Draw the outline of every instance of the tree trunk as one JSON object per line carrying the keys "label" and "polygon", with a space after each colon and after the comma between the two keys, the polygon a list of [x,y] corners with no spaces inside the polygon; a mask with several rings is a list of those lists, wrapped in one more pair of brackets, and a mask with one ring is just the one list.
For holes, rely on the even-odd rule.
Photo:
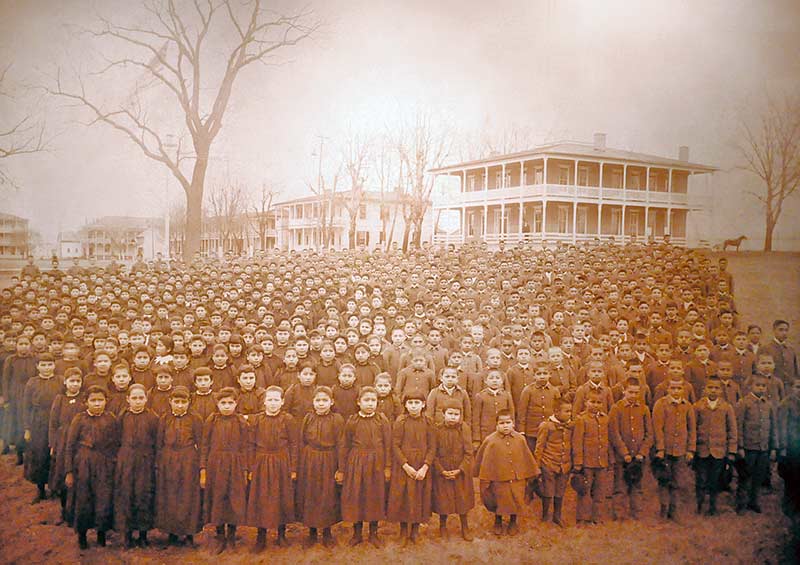
{"label": "tree trunk", "polygon": [[349,231],[349,249],[355,249],[356,245],[356,236],[357,230],[356,221],[356,217],[355,215],[351,217]]}
{"label": "tree trunk", "polygon": [[202,232],[202,213],[205,179],[208,163],[208,151],[197,148],[197,158],[194,164],[191,184],[186,191],[187,204],[186,211],[186,224],[185,243],[183,256],[185,263],[189,263],[193,260],[194,254],[200,252]]}
{"label": "tree trunk", "polygon": [[402,250],[403,254],[406,254],[408,250],[410,230],[411,230],[411,222],[405,220],[404,227]]}
{"label": "tree trunk", "polygon": [[767,216],[766,223],[765,236],[764,243],[764,247],[763,249],[766,253],[772,251],[773,243],[773,234],[775,227],[776,223]]}

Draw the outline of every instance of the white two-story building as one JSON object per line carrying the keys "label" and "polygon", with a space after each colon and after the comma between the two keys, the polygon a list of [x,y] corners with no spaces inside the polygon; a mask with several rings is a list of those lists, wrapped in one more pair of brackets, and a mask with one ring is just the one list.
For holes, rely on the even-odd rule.
{"label": "white two-story building", "polygon": [[455,176],[460,180],[459,190],[434,202],[434,211],[459,211],[460,231],[434,237],[434,243],[457,243],[479,238],[492,245],[502,240],[511,244],[522,241],[538,243],[563,241],[572,243],[600,240],[620,242],[650,239],[662,240],[667,234],[676,245],[695,245],[697,236],[689,233],[693,215],[703,213],[700,201],[693,196],[697,179],[710,176],[717,169],[712,166],[689,162],[688,147],[681,147],[677,160],[606,147],[605,134],[595,134],[593,143],[562,142],[541,146],[522,152],[494,156],[430,170],[431,174]]}

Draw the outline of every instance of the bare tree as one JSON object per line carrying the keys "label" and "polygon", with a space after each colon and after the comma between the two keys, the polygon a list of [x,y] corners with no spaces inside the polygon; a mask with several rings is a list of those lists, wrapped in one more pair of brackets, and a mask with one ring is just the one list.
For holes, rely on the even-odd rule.
{"label": "bare tree", "polygon": [[264,252],[267,248],[267,235],[270,225],[275,225],[270,220],[270,215],[272,211],[273,200],[279,191],[270,187],[264,183],[251,206],[251,221],[255,228],[259,238],[260,248]]}
{"label": "bare tree", "polygon": [[[0,185],[7,184],[16,188],[16,183],[2,165],[4,160],[23,155],[35,153],[46,150],[45,129],[44,119],[38,119],[31,113],[26,113],[14,119],[10,119],[8,124],[4,123],[9,118],[4,118],[0,124]],[[7,79],[11,64],[0,70],[0,100],[16,107],[18,100],[16,94],[18,88]],[[1,114],[7,117],[11,116],[13,110],[9,109],[8,113],[4,110]]]}
{"label": "bare tree", "polygon": [[514,123],[500,129],[493,129],[487,125],[477,132],[467,133],[460,136],[461,140],[457,147],[461,162],[485,158],[491,155],[506,154],[527,150],[535,145],[535,136],[530,128]]}
{"label": "bare tree", "polygon": [[364,199],[364,184],[366,180],[366,174],[370,153],[370,141],[363,136],[351,132],[347,134],[342,152],[342,160],[344,172],[349,182],[349,190],[346,195],[341,197],[343,204],[349,215],[349,248],[354,249],[356,245],[357,224]]}
{"label": "bare tree", "polygon": [[390,236],[387,232],[387,227],[389,219],[391,215],[391,207],[387,202],[386,197],[386,193],[390,191],[395,167],[397,163],[397,156],[392,145],[391,140],[388,135],[383,135],[375,145],[371,160],[373,166],[375,177],[379,185],[380,195],[381,243],[388,249]]}
{"label": "bare tree", "polygon": [[[265,6],[262,0],[239,2],[231,0],[141,0],[150,20],[147,24],[121,24],[101,17],[97,28],[88,32],[101,43],[107,63],[96,75],[101,79],[111,72],[133,72],[145,77],[146,81],[138,80],[127,102],[105,105],[87,85],[83,76],[79,76],[76,87],[65,86],[60,72],[46,91],[86,109],[92,117],[90,124],[103,123],[122,133],[149,158],[164,165],[179,182],[186,195],[186,239],[183,256],[189,260],[200,247],[202,212],[206,175],[212,146],[219,133],[240,73],[254,63],[269,64],[280,53],[312,36],[320,25],[306,9],[287,15],[277,14]],[[172,100],[171,116],[183,123],[190,139],[191,149],[186,149],[180,141],[176,155],[165,145],[166,133],[160,130],[160,121],[153,118],[148,111],[164,106],[166,97],[152,99],[151,103],[144,102],[145,92],[154,84]]]}
{"label": "bare tree", "polygon": [[759,190],[749,192],[763,204],[765,216],[765,228],[764,251],[771,251],[773,246],[773,234],[781,215],[785,201],[795,192],[800,184],[800,97],[787,97],[779,101],[769,100],[766,109],[755,124],[748,123],[745,119],[741,120],[742,137],[738,147],[746,164],[742,168],[754,174],[763,182]]}
{"label": "bare tree", "polygon": [[172,254],[174,249],[176,254],[178,249],[182,249],[185,244],[186,224],[186,209],[185,202],[171,204],[169,211],[170,223],[170,249]]}
{"label": "bare tree", "polygon": [[436,123],[430,113],[418,111],[413,120],[401,129],[397,139],[398,152],[405,169],[404,214],[407,219],[406,233],[407,235],[410,222],[411,236],[410,241],[404,241],[403,251],[407,252],[409,243],[419,246],[421,242],[422,228],[425,215],[431,203],[431,195],[434,185],[434,176],[427,173],[429,169],[442,166],[450,150],[450,142],[449,128],[440,123]]}
{"label": "bare tree", "polygon": [[240,183],[228,181],[212,186],[208,196],[209,223],[213,228],[218,237],[223,252],[229,252],[241,253],[243,249],[243,235],[246,217],[246,192]]}

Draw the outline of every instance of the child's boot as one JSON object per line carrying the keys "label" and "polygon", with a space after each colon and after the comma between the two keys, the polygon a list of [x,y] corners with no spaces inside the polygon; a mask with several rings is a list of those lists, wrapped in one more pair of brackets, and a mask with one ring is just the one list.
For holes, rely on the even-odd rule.
{"label": "child's boot", "polygon": [[541,516],[542,522],[547,522],[550,518],[550,505],[552,498],[550,497],[542,497],[542,512]]}
{"label": "child's boot", "polygon": [[106,545],[106,532],[104,531],[98,531],[97,534],[97,540],[98,546],[103,547],[107,546]]}
{"label": "child's boot", "polygon": [[253,546],[252,553],[256,554],[261,552],[265,550],[266,546],[266,542],[267,532],[266,528],[258,528],[257,533],[257,537],[255,545]]}
{"label": "child's boot", "polygon": [[460,514],[459,517],[461,525],[461,532],[462,538],[466,541],[473,541],[473,536],[470,530],[468,522],[468,514]]}
{"label": "child's boot", "polygon": [[356,522],[353,526],[353,535],[349,541],[349,546],[355,546],[363,542],[363,537],[362,533],[363,531],[363,522]]}
{"label": "child's boot", "polygon": [[502,535],[503,534],[503,530],[502,519],[501,515],[497,514],[495,517],[495,521],[493,529],[494,534],[498,536]]}
{"label": "child's boot", "polygon": [[696,514],[701,515],[702,513],[704,498],[704,494],[700,493],[699,492],[696,496]]}
{"label": "child's boot", "polygon": [[562,515],[561,517],[562,510],[563,498],[559,497],[553,497],[553,523],[563,528]]}
{"label": "child's boot", "polygon": [[86,530],[82,530],[78,532],[78,544],[80,550],[84,550],[88,548],[87,532]]}
{"label": "child's boot", "polygon": [[43,485],[37,485],[37,493],[35,497],[31,500],[31,505],[35,505],[44,500],[46,500],[45,486]]}
{"label": "child's boot", "polygon": [[276,545],[279,547],[288,547],[289,545],[288,541],[286,537],[286,524],[278,525],[277,532]]}
{"label": "child's boot", "polygon": [[147,547],[149,546],[148,535],[148,531],[146,530],[139,530],[138,546],[143,547]]}
{"label": "child's boot", "polygon": [[444,540],[448,539],[447,522],[447,515],[441,514],[439,517],[439,531],[440,539]]}
{"label": "child's boot", "polygon": [[308,548],[312,547],[317,544],[318,540],[318,532],[317,528],[309,528],[309,532],[308,537],[304,545]]}
{"label": "child's boot", "polygon": [[332,548],[336,546],[336,542],[332,535],[330,527],[328,527],[323,529],[322,545],[327,548]]}
{"label": "child's boot", "polygon": [[514,513],[510,517],[507,529],[507,534],[510,536],[514,536],[519,532],[519,528],[517,522],[517,517]]}
{"label": "child's boot", "polygon": [[370,544],[377,548],[383,547],[383,542],[379,539],[378,534],[378,521],[371,521],[369,524],[369,535],[368,540]]}
{"label": "child's boot", "polygon": [[660,504],[660,518],[663,519],[667,519],[668,515],[668,506],[669,505],[661,503],[663,504]]}
{"label": "child's boot", "polygon": [[417,523],[412,523],[410,527],[410,533],[409,537],[411,544],[416,544],[418,540],[419,532],[419,524]]}
{"label": "child's boot", "polygon": [[225,525],[220,525],[216,527],[216,535],[215,539],[216,541],[213,553],[218,555],[222,553],[226,548]]}
{"label": "child's boot", "polygon": [[189,547],[193,547],[195,546],[194,541],[194,536],[192,535],[186,535],[185,537],[184,544]]}
{"label": "child's boot", "polygon": [[124,535],[123,547],[127,550],[132,548],[134,544],[133,539],[133,533],[131,530],[127,530]]}
{"label": "child's boot", "polygon": [[227,534],[226,538],[227,546],[234,549],[236,542],[236,525],[229,524],[227,527]]}
{"label": "child's boot", "polygon": [[178,536],[175,534],[168,534],[168,545],[172,546],[173,545],[177,545],[178,543]]}
{"label": "child's boot", "polygon": [[402,547],[406,547],[408,544],[408,522],[401,522],[400,525],[399,541],[400,541]]}
{"label": "child's boot", "polygon": [[718,511],[717,510],[717,493],[713,492],[709,495],[709,506],[707,514],[711,516],[717,515]]}

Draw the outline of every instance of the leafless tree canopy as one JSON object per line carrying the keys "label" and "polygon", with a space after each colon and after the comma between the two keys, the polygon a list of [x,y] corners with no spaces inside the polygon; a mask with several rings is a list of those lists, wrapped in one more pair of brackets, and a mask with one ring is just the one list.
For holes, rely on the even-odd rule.
{"label": "leafless tree canopy", "polygon": [[244,187],[240,183],[230,181],[213,185],[208,195],[208,215],[207,222],[220,242],[221,250],[228,252],[241,253],[244,249],[244,237],[247,230],[247,193]]}
{"label": "leafless tree canopy", "polygon": [[[241,71],[254,63],[271,64],[282,52],[312,36],[320,25],[306,9],[290,14],[275,14],[260,0],[144,0],[143,6],[149,16],[149,23],[145,25],[123,23],[100,17],[96,28],[86,31],[95,40],[107,63],[95,73],[68,80],[59,72],[47,89],[49,93],[86,109],[91,117],[89,124],[103,123],[121,132],[149,158],[164,165],[178,181],[185,192],[187,204],[185,256],[190,257],[200,248],[202,209],[206,175],[212,146],[222,127],[227,109]],[[170,116],[183,125],[176,152],[165,144],[167,133],[152,115],[154,107],[164,107],[164,98],[155,98],[147,93],[154,84],[160,93],[167,92],[172,103]],[[100,79],[121,74],[134,82],[129,98],[113,103],[103,102],[97,94],[101,91],[89,78]]]}
{"label": "leafless tree canopy", "polygon": [[769,100],[766,109],[757,122],[752,124],[742,119],[742,135],[739,147],[744,163],[743,168],[757,176],[761,182],[761,186],[757,189],[749,192],[763,204],[766,224],[764,251],[771,251],[772,247],[774,230],[781,216],[784,203],[797,189],[800,184],[800,97],[788,96],[779,101]]}
{"label": "leafless tree canopy", "polygon": [[0,185],[9,185],[16,188],[16,184],[3,166],[3,161],[13,157],[40,152],[46,150],[45,129],[45,122],[28,113],[16,118],[10,118],[13,113],[10,107],[17,105],[18,99],[17,88],[11,84],[9,72],[12,64],[8,65],[0,71],[0,111],[8,105],[9,109],[8,114],[4,109],[0,114],[4,117],[0,118]]}
{"label": "leafless tree canopy", "polygon": [[264,183],[259,191],[252,200],[250,207],[250,220],[258,235],[261,250],[268,249],[267,240],[267,234],[271,224],[270,218],[275,197],[279,194],[278,190]]}

